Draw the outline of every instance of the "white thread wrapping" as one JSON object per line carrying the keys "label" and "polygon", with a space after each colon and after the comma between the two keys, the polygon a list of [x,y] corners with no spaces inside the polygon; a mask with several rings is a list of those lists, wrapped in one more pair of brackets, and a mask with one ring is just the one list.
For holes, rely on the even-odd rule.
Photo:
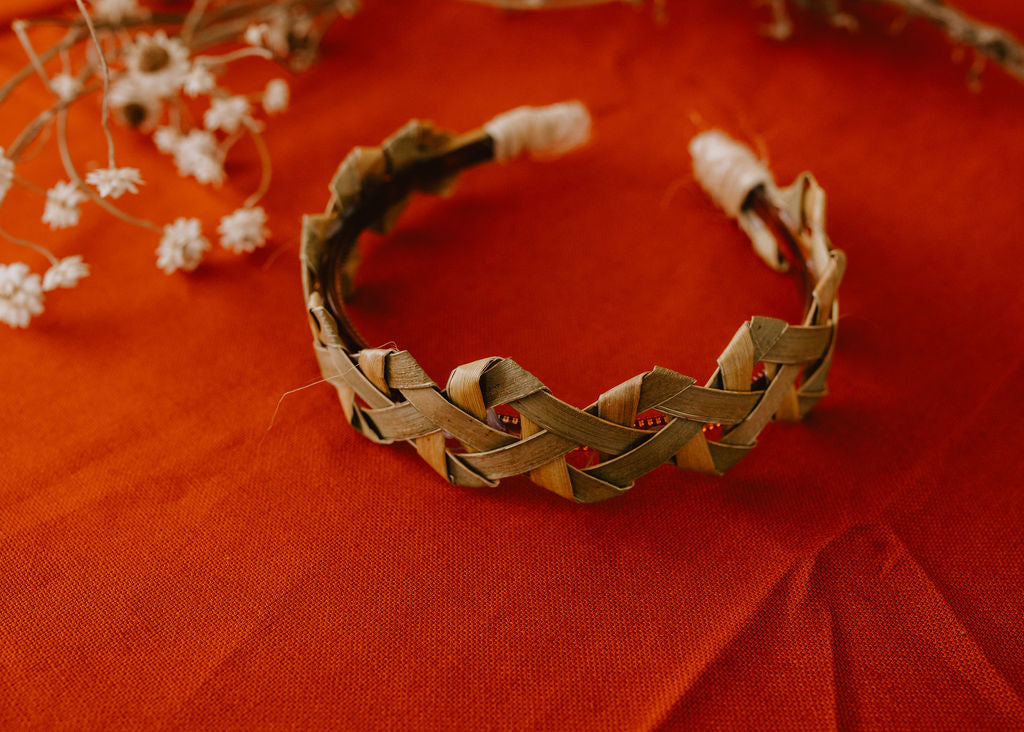
{"label": "white thread wrapping", "polygon": [[526,152],[536,156],[558,156],[584,144],[590,137],[591,119],[587,108],[580,101],[570,101],[543,107],[522,106],[497,116],[483,126],[483,130],[494,140],[494,159],[502,163]]}
{"label": "white thread wrapping", "polygon": [[738,218],[743,204],[750,192],[759,185],[774,186],[773,178],[770,172],[755,156],[752,151],[718,130],[710,130],[694,137],[690,142],[689,149],[693,162],[694,176],[713,201],[732,218]]}
{"label": "white thread wrapping", "polygon": [[743,204],[752,190],[763,185],[772,197],[778,192],[772,174],[750,149],[734,140],[719,130],[711,130],[695,136],[688,146],[693,162],[694,176],[710,197],[727,215],[734,219],[750,239],[756,254],[771,268],[780,271],[787,269],[787,262],[780,256],[777,239],[767,225],[751,211],[743,211]]}

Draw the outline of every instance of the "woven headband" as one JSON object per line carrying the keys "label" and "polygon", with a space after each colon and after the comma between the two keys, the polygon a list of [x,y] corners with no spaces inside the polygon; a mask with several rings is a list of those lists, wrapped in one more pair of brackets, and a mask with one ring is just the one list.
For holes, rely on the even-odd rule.
{"label": "woven headband", "polygon": [[583,410],[558,399],[540,381],[510,358],[486,358],[456,367],[442,389],[423,370],[408,351],[368,347],[345,312],[344,299],[352,292],[357,240],[363,230],[389,231],[413,192],[447,194],[460,171],[483,162],[508,160],[522,153],[552,157],[586,141],[591,121],[583,105],[573,102],[540,108],[520,108],[501,115],[477,130],[458,136],[421,121],[412,121],[378,147],[357,147],[343,160],[330,184],[331,198],[325,214],[304,216],[301,253],[303,285],[316,352],[323,376],[335,386],[349,424],[375,443],[409,441],[436,472],[453,484],[476,487],[493,486],[502,478],[523,473],[540,486],[581,503],[603,500],[628,490],[636,479],[667,462],[684,469],[720,474],[746,455],[769,420],[800,420],[825,393],[838,315],[837,291],[845,265],[843,252],[831,248],[824,230],[825,193],[808,172],[786,188],[777,187],[769,171],[744,147],[717,131],[701,133],[690,144],[695,176],[716,203],[746,231],[758,255],[775,270],[798,269],[806,286],[806,312],[799,326],[770,317],[755,317],[741,326],[718,359],[718,369],[704,386],[673,370],[657,367],[608,390]]}

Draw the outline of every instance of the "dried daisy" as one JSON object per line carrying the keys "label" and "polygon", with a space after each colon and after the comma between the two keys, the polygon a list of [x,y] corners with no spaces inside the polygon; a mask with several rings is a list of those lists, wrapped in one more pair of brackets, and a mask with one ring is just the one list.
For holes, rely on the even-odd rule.
{"label": "dried daisy", "polygon": [[147,129],[160,117],[163,110],[163,103],[159,95],[140,76],[128,74],[120,77],[110,85],[109,104],[115,111],[120,122],[129,127]]}
{"label": "dried daisy", "polygon": [[42,288],[45,293],[60,288],[72,288],[78,285],[79,280],[89,275],[89,266],[83,262],[81,254],[62,258],[50,267],[45,273],[42,280]]}
{"label": "dried daisy", "polygon": [[144,185],[139,169],[125,167],[123,168],[111,168],[99,169],[89,172],[86,177],[86,182],[97,188],[99,195],[103,198],[118,198],[126,192],[138,193],[137,185]]}
{"label": "dried daisy", "polygon": [[180,40],[168,37],[164,31],[160,30],[150,35],[140,33],[126,51],[125,60],[129,74],[135,76],[150,89],[151,93],[160,98],[171,97],[182,85],[190,69],[189,51]]}
{"label": "dried daisy", "polygon": [[290,89],[288,83],[283,79],[272,79],[267,85],[262,96],[262,104],[264,111],[268,114],[275,114],[285,111],[288,107],[290,99]]}
{"label": "dried daisy", "polygon": [[210,94],[216,87],[216,79],[205,63],[193,63],[191,67],[184,77],[182,86],[184,92],[188,97],[193,98],[202,95]]}
{"label": "dried daisy", "polygon": [[41,220],[52,229],[58,229],[76,226],[79,222],[81,213],[80,205],[86,198],[74,183],[68,182],[59,182],[47,191],[45,209]]}
{"label": "dried daisy", "polygon": [[156,251],[158,268],[169,274],[177,270],[192,271],[198,266],[211,244],[202,236],[201,225],[199,219],[180,217],[170,224],[165,226],[160,243]]}
{"label": "dried daisy", "polygon": [[224,163],[224,155],[215,136],[210,132],[197,129],[180,138],[173,148],[174,160],[180,175],[194,177],[199,183],[220,185],[225,178]]}
{"label": "dried daisy", "polygon": [[182,138],[180,131],[176,128],[171,126],[160,126],[153,134],[153,139],[154,143],[160,152],[167,154],[173,154]]}
{"label": "dried daisy", "polygon": [[221,246],[236,253],[251,252],[265,244],[269,233],[266,227],[267,217],[265,210],[261,207],[244,207],[222,218],[218,228]]}
{"label": "dried daisy", "polygon": [[39,315],[43,312],[43,291],[39,274],[30,273],[29,265],[19,262],[6,265],[0,264],[0,321],[12,327],[26,328],[32,317]]}
{"label": "dried daisy", "polygon": [[212,100],[209,108],[204,115],[203,119],[204,125],[208,130],[222,130],[230,134],[236,132],[243,123],[248,119],[251,108],[250,102],[244,96],[236,95],[223,98],[216,98]]}

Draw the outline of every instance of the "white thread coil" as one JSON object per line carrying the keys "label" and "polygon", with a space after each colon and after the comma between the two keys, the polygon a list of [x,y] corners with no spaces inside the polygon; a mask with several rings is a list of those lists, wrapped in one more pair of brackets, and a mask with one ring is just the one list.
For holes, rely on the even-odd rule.
{"label": "white thread coil", "polygon": [[694,176],[712,200],[732,218],[738,218],[744,202],[751,191],[759,185],[774,186],[773,178],[770,172],[751,150],[719,130],[712,130],[696,135],[690,142],[689,149],[693,162]]}
{"label": "white thread coil", "polygon": [[591,120],[587,107],[577,100],[541,107],[522,106],[499,115],[484,125],[483,130],[494,140],[494,160],[504,162],[526,152],[538,156],[559,156],[585,143],[590,135]]}

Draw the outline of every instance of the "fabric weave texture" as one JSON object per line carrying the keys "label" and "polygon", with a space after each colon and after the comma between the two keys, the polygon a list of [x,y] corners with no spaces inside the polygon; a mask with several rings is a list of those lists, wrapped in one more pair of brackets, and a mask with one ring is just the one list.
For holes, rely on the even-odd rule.
{"label": "fabric weave texture", "polygon": [[[58,256],[82,252],[93,271],[75,290],[62,291],[27,331],[0,331],[0,727],[84,729],[1024,729],[1024,472],[1020,464],[1024,379],[1020,193],[1024,188],[1024,87],[991,68],[974,94],[942,38],[915,23],[894,37],[879,18],[852,35],[805,19],[785,45],[757,35],[764,13],[743,2],[671,2],[663,25],[645,8],[617,5],[547,14],[505,13],[467,2],[365,2],[363,11],[330,31],[321,62],[293,83],[292,107],[265,131],[277,164],[267,207],[272,243],[247,258],[219,249],[193,274],[166,277],[154,268],[156,241],[88,206],[78,228],[52,233],[41,223],[42,199],[16,188],[0,211],[3,228],[50,243]],[[691,176],[687,141],[706,124],[766,150],[780,184],[810,169],[829,194],[829,236],[849,257],[830,392],[805,422],[770,424],[749,456],[721,479],[660,468],[614,502],[576,506],[517,477],[484,491],[448,486],[407,448],[373,446],[347,426],[333,390],[319,378],[303,306],[297,259],[300,214],[320,207],[336,165],[355,144],[374,144],[413,116],[464,131],[510,108],[581,98],[595,117],[591,145],[555,162],[515,161],[467,172],[451,199],[416,198],[390,236],[367,236],[351,313],[370,343],[408,348],[441,384],[454,365],[493,355],[512,357],[576,407],[654,364],[706,379],[723,344],[752,314],[796,319],[801,305],[791,280],[764,267],[741,232],[709,202]],[[198,215],[210,233],[258,184],[258,154],[242,145],[220,191],[183,182],[148,140],[120,133],[119,159],[139,167],[148,186],[124,205],[159,221]],[[68,125],[81,170],[104,164],[97,99],[73,111]],[[1,139],[10,139],[49,98],[34,81],[0,117]],[[995,0],[959,0],[967,11],[1024,36],[1024,7]],[[25,62],[15,37],[0,34],[0,67],[6,77]],[[273,71],[255,63],[236,70],[232,86],[259,90]],[[35,181],[63,180],[56,154],[45,154],[25,170]],[[58,3],[17,0],[0,18],[51,11]],[[3,262],[23,258],[2,244]]]}

